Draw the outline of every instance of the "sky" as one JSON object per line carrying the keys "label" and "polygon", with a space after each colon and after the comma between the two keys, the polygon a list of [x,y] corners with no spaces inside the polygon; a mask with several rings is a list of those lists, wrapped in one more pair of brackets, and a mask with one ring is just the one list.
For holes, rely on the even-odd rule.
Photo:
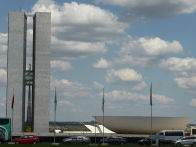
{"label": "sky", "polygon": [[[196,119],[196,43],[196,28],[196,1],[192,0],[96,0],[33,0],[29,1],[25,0],[2,0],[0,7],[0,113],[0,117],[5,117],[5,110],[7,67],[7,53],[8,11],[24,11],[28,14],[33,14],[36,12],[51,12],[51,53],[50,104],[50,120],[53,121],[54,99],[54,89],[57,88],[57,121],[89,121],[93,120],[92,116],[98,115],[102,115],[102,96],[104,87],[105,107],[105,115],[132,116],[150,116],[150,85],[152,81],[153,116],[186,117],[192,117]],[[31,62],[32,44],[32,18],[28,18],[27,45],[27,65]]]}

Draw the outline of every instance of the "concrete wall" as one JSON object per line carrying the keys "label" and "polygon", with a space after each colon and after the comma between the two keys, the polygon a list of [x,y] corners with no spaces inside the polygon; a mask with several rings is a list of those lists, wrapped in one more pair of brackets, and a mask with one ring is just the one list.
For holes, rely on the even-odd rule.
{"label": "concrete wall", "polygon": [[50,93],[50,53],[51,33],[51,17],[50,13],[42,12],[36,12],[34,16],[34,34],[33,39],[34,37],[33,44],[33,67],[34,75],[33,96],[33,120],[34,132],[49,132],[49,113]]}
{"label": "concrete wall", "polygon": [[8,21],[9,21],[8,26],[8,44],[7,61],[8,59],[7,66],[7,97],[6,101],[7,107],[7,117],[12,118],[12,111],[11,106],[13,94],[13,88],[14,90],[14,95],[15,101],[14,99],[13,120],[13,132],[21,132],[23,129],[24,115],[25,101],[24,103],[25,98],[25,94],[24,73],[26,66],[26,17],[24,13],[25,12],[9,12],[9,16]]}

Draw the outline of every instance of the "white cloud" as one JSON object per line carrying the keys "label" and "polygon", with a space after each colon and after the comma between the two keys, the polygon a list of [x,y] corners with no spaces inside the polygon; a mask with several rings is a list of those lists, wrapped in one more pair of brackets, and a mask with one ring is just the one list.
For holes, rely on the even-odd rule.
{"label": "white cloud", "polygon": [[156,56],[160,56],[172,53],[175,54],[180,53],[184,50],[183,49],[180,43],[179,42],[174,40],[175,41],[171,42],[165,41],[161,39],[158,37],[154,38],[148,38],[150,39],[145,38],[141,38],[138,40],[138,44],[142,47],[147,55]]}
{"label": "white cloud", "polygon": [[152,38],[147,38],[141,37],[143,38],[134,39],[130,36],[128,36],[126,40],[123,41],[122,46],[118,52],[119,57],[114,58],[112,61],[107,61],[106,59],[102,59],[98,60],[97,64],[94,64],[94,66],[97,65],[97,67],[112,67],[118,65],[125,65],[129,67],[139,66],[140,67],[150,67],[157,63],[160,59],[167,55],[183,53],[183,48],[181,44],[177,41],[176,40],[169,42],[171,41],[165,41],[158,37]]}
{"label": "white cloud", "polygon": [[141,82],[132,88],[134,90],[139,91],[145,89],[147,86],[147,84],[143,81]]}
{"label": "white cloud", "polygon": [[132,93],[124,91],[117,90],[113,90],[113,91],[106,93],[105,92],[105,97],[109,99],[116,100],[114,101],[118,100],[116,101],[125,100],[130,100],[134,101],[147,100],[147,97],[141,94],[136,93]]}
{"label": "white cloud", "polygon": [[6,85],[7,79],[7,74],[6,70],[2,69],[0,69],[0,82],[2,86],[2,84]]}
{"label": "white cloud", "polygon": [[185,89],[190,92],[194,92],[196,88],[196,75],[195,77],[196,71],[196,59],[188,57],[184,58],[171,57],[166,60],[162,60],[160,64],[160,68],[161,67],[174,73],[175,75],[174,81],[177,85],[179,87]]}
{"label": "white cloud", "polygon": [[196,89],[196,76],[191,76],[193,77],[179,77],[174,79],[174,80],[179,87],[182,88],[189,90],[193,91],[191,90]]}
{"label": "white cloud", "polygon": [[96,89],[103,89],[104,87],[104,85],[99,83],[99,82],[94,81],[93,83],[93,87]]}
{"label": "white cloud", "polygon": [[58,106],[65,106],[74,107],[74,104],[67,100],[59,100],[58,102]]}
{"label": "white cloud", "polygon": [[152,97],[153,97],[153,101],[154,99],[156,103],[156,101],[162,104],[164,104],[174,102],[174,99],[166,97],[167,96],[157,94],[153,94]]}
{"label": "white cloud", "polygon": [[89,56],[89,55],[100,54],[107,52],[107,47],[106,47],[104,42],[88,42],[72,41],[68,41],[60,40],[53,36],[52,39],[52,48],[51,53],[52,51],[52,57],[57,58],[65,59],[67,60],[71,60],[79,58],[83,58]]}
{"label": "white cloud", "polygon": [[143,80],[143,78],[141,74],[137,73],[134,69],[126,68],[125,69],[115,70],[113,69],[108,71],[106,76],[106,80],[108,83],[117,84],[130,84],[134,85],[133,88],[135,90],[140,90],[144,89],[147,85],[146,84]]}
{"label": "white cloud", "polygon": [[61,71],[60,72],[71,70],[72,68],[71,64],[68,62],[57,60],[53,60],[52,62],[51,60],[51,64],[50,62],[52,70],[57,72]]}
{"label": "white cloud", "polygon": [[193,0],[148,0],[149,1],[143,0],[98,0],[94,0],[97,2],[101,2],[105,4],[116,5],[125,8],[121,14],[121,19],[125,21],[143,20],[144,19],[148,18],[149,19],[157,19],[170,17],[182,14],[186,14],[195,12],[196,8],[196,2]]}
{"label": "white cloud", "polygon": [[[32,48],[33,48],[33,29],[32,28],[29,28],[27,29],[27,38],[26,38],[27,39],[26,46],[27,46],[27,54],[28,56],[32,56]],[[27,20],[28,23],[29,19]],[[29,17],[28,17],[29,18]],[[32,19],[32,18],[31,19]]]}
{"label": "white cloud", "polygon": [[134,55],[136,56],[126,55],[127,54],[123,55],[124,54],[120,55],[121,56],[115,59],[111,62],[113,66],[116,65],[125,65],[129,67],[135,67],[133,66],[139,67],[137,66],[142,67],[149,67],[157,63],[157,59],[158,61],[159,59],[158,57],[148,56],[140,56]]}
{"label": "white cloud", "polygon": [[[105,96],[108,100],[109,99],[116,101],[122,101],[126,100],[135,102],[144,104],[144,103],[148,104],[149,102],[149,95],[145,95],[137,93],[133,93],[119,90],[113,90],[113,91],[106,93],[105,92]],[[153,94],[153,104],[166,104],[173,103],[174,101],[174,99],[167,97],[163,95],[155,94]]]}
{"label": "white cloud", "polygon": [[192,99],[189,104],[191,106],[196,107],[196,99]]}
{"label": "white cloud", "polygon": [[53,88],[56,87],[58,94],[59,95],[66,98],[70,99],[71,98],[89,98],[93,97],[90,93],[91,88],[89,88],[89,87],[82,84],[78,82],[72,82],[66,79],[62,79],[60,80],[52,78],[51,79],[51,89],[55,89]]}
{"label": "white cloud", "polygon": [[160,64],[160,67],[164,68],[179,75],[185,76],[189,76],[196,73],[196,59],[194,58],[186,57],[188,58],[182,58],[172,57],[166,60],[162,60]]}
{"label": "white cloud", "polygon": [[1,55],[4,54],[4,56],[7,52],[7,34],[3,33],[0,33],[0,53]]}
{"label": "white cloud", "polygon": [[92,5],[86,4],[80,4],[76,2],[66,3],[59,5],[52,0],[44,1],[46,0],[38,0],[38,2],[32,7],[32,13],[41,11],[44,12],[51,12],[53,37],[52,38],[52,52],[54,56],[58,56],[71,59],[75,59],[81,57],[85,57],[94,54],[100,53],[104,53],[108,50],[105,44],[110,41],[115,37],[119,35],[125,34],[125,30],[129,25],[125,23],[118,22],[118,17],[108,11]]}
{"label": "white cloud", "polygon": [[167,55],[168,54],[176,54],[181,53],[183,52],[183,48],[179,42],[175,40],[171,42],[163,40],[162,39],[158,37],[152,38],[145,38],[141,37],[143,38],[135,39],[136,40],[131,39],[126,43],[123,46],[120,50],[119,54],[137,55],[138,56],[154,56],[154,57]]}
{"label": "white cloud", "polygon": [[158,37],[152,38],[147,38],[141,37],[143,38],[134,39],[129,36],[128,35],[128,39],[123,43],[121,48],[119,52],[118,53],[119,57],[110,62],[112,64],[109,66],[120,65],[125,65],[129,67],[137,66],[144,67],[149,67],[156,63],[164,56],[172,54],[178,54],[183,52],[183,48],[181,44],[177,41],[175,40],[171,42],[169,41],[162,40],[162,39]]}
{"label": "white cloud", "polygon": [[[102,41],[105,37],[109,36],[111,37],[112,35],[124,33],[124,29],[128,27],[128,25],[124,23],[119,22],[117,17],[108,11],[107,11],[95,6],[87,4],[78,4],[77,2],[65,3],[62,5],[57,5],[54,1],[50,0],[50,3],[43,3],[43,0],[39,0],[32,8],[32,12],[43,11],[41,12],[48,11],[46,12],[51,12],[52,18],[52,24],[55,25],[55,33],[60,33],[56,35],[61,38],[60,36],[65,37],[67,37],[62,39],[69,40],[77,40],[81,41],[85,39],[92,40],[96,40],[100,41],[100,38]],[[92,34],[96,34],[97,35],[92,35]],[[75,32],[75,34],[73,33],[71,32]]]}
{"label": "white cloud", "polygon": [[106,59],[102,58],[98,60],[97,61],[94,65],[93,63],[93,66],[94,68],[105,69],[111,66],[110,65],[110,64]]}
{"label": "white cloud", "polygon": [[129,82],[127,83],[132,82],[138,82],[142,81],[142,75],[138,74],[135,70],[127,68],[126,69],[114,70],[113,69],[108,71],[107,73],[106,80],[109,83],[119,83],[124,82],[126,83]]}

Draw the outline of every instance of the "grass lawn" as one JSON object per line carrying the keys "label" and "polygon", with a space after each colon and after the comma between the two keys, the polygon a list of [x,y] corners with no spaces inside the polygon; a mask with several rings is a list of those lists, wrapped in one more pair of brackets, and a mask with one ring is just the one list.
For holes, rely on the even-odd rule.
{"label": "grass lawn", "polygon": [[[3,147],[14,147],[12,146],[17,147],[104,147],[102,146],[104,145],[93,146],[94,145],[66,145],[58,144],[60,145],[45,144],[35,144],[37,145],[29,144],[1,144],[0,146]],[[152,146],[147,146],[131,145],[106,145],[103,146],[109,147],[150,147]],[[167,146],[162,146],[165,147],[169,147]]]}

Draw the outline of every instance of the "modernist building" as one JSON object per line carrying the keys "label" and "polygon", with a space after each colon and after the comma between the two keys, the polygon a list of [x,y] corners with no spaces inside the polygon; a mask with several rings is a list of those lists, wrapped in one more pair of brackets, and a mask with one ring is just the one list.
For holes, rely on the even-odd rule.
{"label": "modernist building", "polygon": [[[105,116],[104,118],[104,126],[109,129],[117,133],[122,134],[150,134],[151,132],[151,117],[143,116]],[[186,128],[187,124],[194,120],[194,118],[190,117],[157,117],[153,116],[152,119],[152,132],[155,133],[159,132],[161,130],[183,130]],[[101,116],[94,116],[95,120],[100,124],[102,124],[103,122],[103,117]]]}
{"label": "modernist building", "polygon": [[[29,81],[29,77],[27,77],[26,62],[26,57],[27,19],[28,16],[23,12],[19,11],[13,11],[9,12],[8,25],[8,41],[7,64],[7,88],[6,111],[6,116],[10,118],[13,116],[13,132],[15,133],[24,131],[25,121],[25,95],[27,95],[25,92],[25,88],[29,82],[32,87],[32,104],[31,125],[32,131],[37,133],[42,132],[49,132],[49,117],[50,83],[50,53],[51,31],[51,17],[50,13],[42,12],[36,12],[33,16],[33,45],[32,70],[30,75],[30,82]],[[14,106],[12,110],[11,106],[13,96],[14,94]]]}

